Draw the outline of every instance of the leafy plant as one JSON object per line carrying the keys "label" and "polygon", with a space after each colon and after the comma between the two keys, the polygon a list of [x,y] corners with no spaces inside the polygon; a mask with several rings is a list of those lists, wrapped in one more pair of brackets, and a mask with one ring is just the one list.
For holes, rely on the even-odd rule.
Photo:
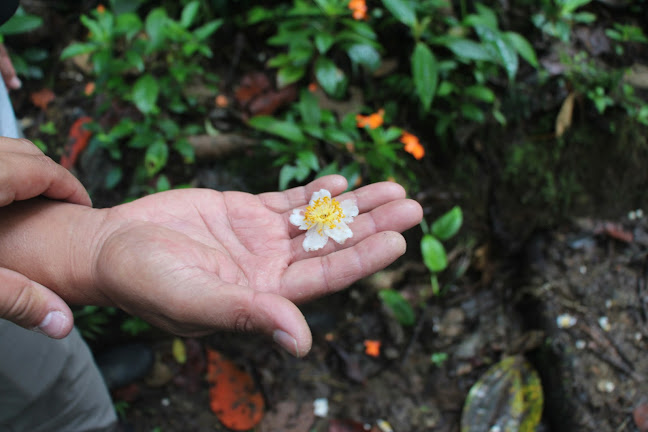
{"label": "leafy plant", "polygon": [[532,20],[535,26],[550,36],[555,37],[565,42],[569,42],[572,26],[577,23],[586,24],[596,21],[596,16],[590,12],[577,11],[581,8],[589,4],[593,0],[544,0],[542,3],[543,11],[532,16]]}
{"label": "leafy plant", "polygon": [[448,267],[448,261],[446,252],[442,242],[447,240],[454,236],[459,230],[463,222],[463,215],[460,207],[456,206],[449,211],[437,219],[429,227],[424,220],[421,225],[423,229],[424,234],[421,240],[421,250],[424,263],[431,273],[431,284],[434,295],[440,295],[441,291],[437,275]]}
{"label": "leafy plant", "polygon": [[88,340],[94,340],[106,332],[106,328],[110,321],[111,317],[116,314],[116,309],[88,305],[72,312],[73,313],[75,324],[84,338]]}
{"label": "leafy plant", "polygon": [[277,33],[268,40],[269,45],[285,47],[287,51],[277,54],[268,61],[268,65],[277,69],[277,85],[281,87],[296,82],[312,73],[319,84],[329,95],[339,97],[345,93],[349,79],[339,59],[339,54],[344,54],[354,72],[363,66],[372,71],[380,65],[380,46],[375,33],[371,26],[363,21],[351,19],[348,0],[294,0],[293,5],[288,7],[284,4],[272,9],[258,6],[252,9],[248,14],[247,23],[251,25],[278,22]]}
{"label": "leafy plant", "polygon": [[381,290],[378,294],[381,300],[392,312],[397,321],[404,326],[411,326],[415,324],[416,320],[414,311],[409,303],[402,295],[399,291],[389,289]]}
{"label": "leafy plant", "polygon": [[[186,138],[191,131],[201,130],[199,126],[186,122],[184,117],[203,111],[197,96],[188,91],[189,85],[201,84],[208,89],[216,83],[216,77],[206,72],[200,61],[213,55],[207,40],[222,24],[222,20],[213,20],[200,25],[200,1],[191,1],[184,6],[178,19],[174,19],[162,8],[151,9],[143,20],[131,9],[116,9],[98,8],[89,16],[83,15],[80,20],[89,31],[88,40],[71,44],[62,52],[62,59],[87,54],[92,64],[92,72],[96,80],[96,94],[100,95],[97,118],[114,109],[122,115],[112,116],[121,120],[105,123],[95,122],[89,127],[94,133],[91,145],[105,148],[113,159],[121,161],[125,149],[134,150],[140,157],[133,179],[136,193],[142,193],[141,186],[164,169],[173,150],[187,163],[194,162],[193,150]],[[115,167],[108,177],[111,181],[105,186],[113,187],[121,181],[123,173],[121,167]]]}
{"label": "leafy plant", "polygon": [[[48,58],[48,53],[45,49],[32,47],[18,52],[11,51],[11,58],[17,75],[28,78],[39,79],[43,77],[43,73],[42,68],[37,64]],[[5,36],[17,35],[27,33],[40,28],[44,21],[38,16],[29,14],[19,7],[13,17],[0,27],[0,43],[3,43]]]}
{"label": "leafy plant", "polygon": [[382,114],[372,114],[380,118],[380,125],[361,127],[359,121],[363,116],[351,113],[339,120],[332,111],[320,108],[318,101],[314,94],[307,90],[302,90],[299,102],[281,119],[269,116],[256,116],[249,120],[250,126],[281,139],[269,138],[264,140],[265,146],[275,153],[276,157],[274,164],[281,167],[279,179],[279,188],[283,190],[294,180],[301,182],[316,174],[320,176],[333,173],[339,173],[345,176],[352,187],[363,177],[373,181],[384,180],[398,176],[410,176],[405,160],[398,153],[404,144],[398,140],[403,136],[403,132],[399,127],[382,127]]}

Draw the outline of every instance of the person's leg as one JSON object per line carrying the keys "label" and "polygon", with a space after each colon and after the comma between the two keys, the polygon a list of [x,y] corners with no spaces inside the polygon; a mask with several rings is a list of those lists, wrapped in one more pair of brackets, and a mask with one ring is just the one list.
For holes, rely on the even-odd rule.
{"label": "person's leg", "polygon": [[[25,329],[0,318],[0,431],[69,431],[73,432],[94,431],[110,431],[116,427],[117,419],[108,391],[89,349],[75,328],[67,338],[58,341]],[[0,136],[18,137],[19,131],[11,104],[4,83],[0,80]]]}
{"label": "person's leg", "polygon": [[117,420],[110,397],[103,380],[95,365],[90,351],[75,328],[68,337],[61,340],[55,340],[41,334],[30,331],[4,320],[0,320],[0,400],[0,431],[31,431],[35,432],[62,431],[110,431],[115,427]]}

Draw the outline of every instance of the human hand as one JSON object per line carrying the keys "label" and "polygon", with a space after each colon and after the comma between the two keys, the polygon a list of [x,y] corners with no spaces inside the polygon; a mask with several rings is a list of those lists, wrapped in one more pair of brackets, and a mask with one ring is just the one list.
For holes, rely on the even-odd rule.
{"label": "human hand", "polygon": [[311,348],[311,333],[303,316],[295,305],[344,288],[359,279],[382,269],[404,253],[406,244],[399,232],[418,224],[423,216],[418,202],[406,199],[402,186],[389,182],[370,185],[340,196],[340,200],[351,199],[356,201],[360,214],[351,225],[353,236],[341,246],[331,241],[318,252],[305,252],[302,246],[304,233],[288,222],[293,208],[306,205],[314,191],[326,187],[334,196],[346,190],[346,180],[340,176],[328,176],[301,187],[282,192],[254,195],[236,192],[222,193],[210,190],[176,190],[157,194],[108,210],[98,234],[99,246],[95,248],[90,278],[107,302],[141,317],[155,325],[176,334],[194,336],[220,330],[255,331],[267,334],[294,355],[305,355]]}
{"label": "human hand", "polygon": [[[80,182],[66,170],[46,156],[33,144],[27,140],[0,137],[0,207],[9,205],[14,201],[25,200],[41,195],[54,199],[66,201],[91,207],[90,198]],[[20,273],[4,268],[0,264],[0,317],[29,328],[33,327],[40,328],[44,332],[53,332],[53,336],[64,337],[72,328],[71,313],[66,303],[53,292]],[[56,322],[55,315],[47,316],[50,311],[58,311],[71,318],[60,327]]]}
{"label": "human hand", "polygon": [[0,42],[0,73],[8,89],[15,90],[19,89],[23,86],[19,78],[18,78],[14,67],[6,49],[4,45]]}

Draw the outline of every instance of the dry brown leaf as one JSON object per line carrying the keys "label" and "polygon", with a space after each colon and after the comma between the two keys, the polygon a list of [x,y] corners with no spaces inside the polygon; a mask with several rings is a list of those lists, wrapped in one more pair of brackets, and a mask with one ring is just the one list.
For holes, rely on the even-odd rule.
{"label": "dry brown leaf", "polygon": [[571,91],[564,101],[562,105],[555,124],[555,135],[557,138],[561,137],[572,124],[572,120],[574,104],[575,93]]}
{"label": "dry brown leaf", "polygon": [[42,88],[44,89],[38,91],[31,94],[31,100],[34,105],[42,109],[42,110],[46,110],[48,106],[55,98],[55,94],[51,89],[47,88]]}

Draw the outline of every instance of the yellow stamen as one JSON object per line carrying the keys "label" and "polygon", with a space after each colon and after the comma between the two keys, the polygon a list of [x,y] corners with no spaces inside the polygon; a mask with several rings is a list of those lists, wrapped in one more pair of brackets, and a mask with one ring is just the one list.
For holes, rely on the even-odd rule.
{"label": "yellow stamen", "polygon": [[329,198],[327,195],[314,201],[313,205],[306,208],[304,218],[308,228],[315,226],[317,226],[318,232],[321,236],[323,230],[326,226],[330,229],[335,228],[337,223],[338,223],[345,217],[339,203],[335,198]]}

